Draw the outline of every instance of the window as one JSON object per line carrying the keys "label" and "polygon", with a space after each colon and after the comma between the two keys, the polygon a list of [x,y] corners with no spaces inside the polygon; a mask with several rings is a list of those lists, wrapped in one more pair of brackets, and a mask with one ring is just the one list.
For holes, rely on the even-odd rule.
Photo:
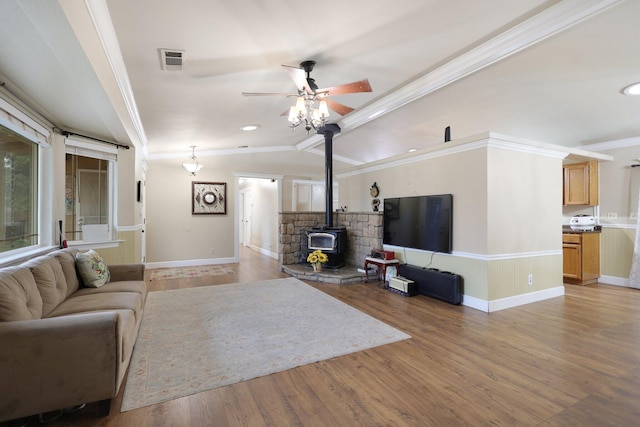
{"label": "window", "polygon": [[0,202],[1,206],[0,227],[0,254],[15,250],[39,245],[38,202],[38,144],[0,125],[0,151],[3,161],[3,166],[0,178]]}
{"label": "window", "polygon": [[[292,210],[297,212],[310,211],[324,211],[326,207],[325,188],[326,185],[324,181],[298,180],[293,180],[292,205]],[[338,182],[333,182],[333,198],[332,202],[333,206],[338,206]]]}
{"label": "window", "polygon": [[65,139],[66,155],[65,166],[65,239],[69,241],[106,241],[113,240],[114,208],[114,181],[117,148],[104,147],[99,144],[71,139]]}

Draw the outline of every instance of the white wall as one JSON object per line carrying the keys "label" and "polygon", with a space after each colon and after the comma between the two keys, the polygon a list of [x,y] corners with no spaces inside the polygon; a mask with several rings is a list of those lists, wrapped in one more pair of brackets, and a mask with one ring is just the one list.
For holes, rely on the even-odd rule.
{"label": "white wall", "polygon": [[[234,262],[234,253],[235,205],[234,201],[235,187],[235,178],[231,172],[225,168],[222,161],[218,165],[212,160],[208,161],[203,169],[194,177],[190,176],[183,170],[179,159],[148,161],[148,169],[146,177],[146,243],[147,262],[155,266],[182,261],[199,263]],[[226,183],[226,214],[192,215],[192,184],[194,182],[219,182]]]}
{"label": "white wall", "polygon": [[[492,311],[562,294],[562,245],[561,241],[562,211],[562,151],[547,144],[538,144],[494,134],[486,134],[437,146],[409,155],[404,155],[338,175],[340,186],[340,205],[348,205],[350,210],[370,210],[369,188],[375,181],[380,189],[380,198],[449,193],[453,194],[453,253],[449,254],[390,247],[400,260],[423,267],[433,267],[459,274],[464,278],[465,304],[487,311]],[[534,277],[533,284],[527,284],[530,273]]]}

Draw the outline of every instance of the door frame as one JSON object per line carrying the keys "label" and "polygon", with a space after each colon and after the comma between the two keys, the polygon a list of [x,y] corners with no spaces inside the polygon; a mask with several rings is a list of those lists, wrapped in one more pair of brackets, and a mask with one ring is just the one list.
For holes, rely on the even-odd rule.
{"label": "door frame", "polygon": [[[240,216],[240,205],[242,198],[240,194],[240,180],[244,178],[269,179],[277,181],[278,196],[277,205],[278,212],[282,212],[282,188],[284,175],[280,175],[248,172],[234,172],[234,204],[235,209],[234,222],[234,254],[235,262],[239,262],[240,233],[239,229],[241,225]],[[278,242],[277,252],[279,253],[280,248],[279,247],[280,243]]]}

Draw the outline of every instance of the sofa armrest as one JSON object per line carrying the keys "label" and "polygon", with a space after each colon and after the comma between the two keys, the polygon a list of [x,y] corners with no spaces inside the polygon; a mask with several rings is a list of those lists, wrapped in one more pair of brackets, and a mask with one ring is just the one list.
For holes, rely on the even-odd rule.
{"label": "sofa armrest", "polygon": [[61,317],[0,323],[0,397],[0,421],[8,420],[86,403],[112,398],[118,390],[117,377],[118,357],[120,344],[117,335],[119,317],[117,312],[97,312]]}
{"label": "sofa armrest", "polygon": [[121,281],[143,281],[145,272],[145,264],[118,264],[116,265],[110,265],[108,266],[111,278],[110,277],[110,281],[114,282]]}

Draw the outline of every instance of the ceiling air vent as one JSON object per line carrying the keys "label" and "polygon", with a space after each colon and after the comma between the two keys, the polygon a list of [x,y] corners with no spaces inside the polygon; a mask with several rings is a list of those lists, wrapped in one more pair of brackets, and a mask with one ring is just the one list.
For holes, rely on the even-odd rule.
{"label": "ceiling air vent", "polygon": [[169,71],[180,71],[183,69],[184,51],[180,50],[170,49],[159,49],[162,70]]}

